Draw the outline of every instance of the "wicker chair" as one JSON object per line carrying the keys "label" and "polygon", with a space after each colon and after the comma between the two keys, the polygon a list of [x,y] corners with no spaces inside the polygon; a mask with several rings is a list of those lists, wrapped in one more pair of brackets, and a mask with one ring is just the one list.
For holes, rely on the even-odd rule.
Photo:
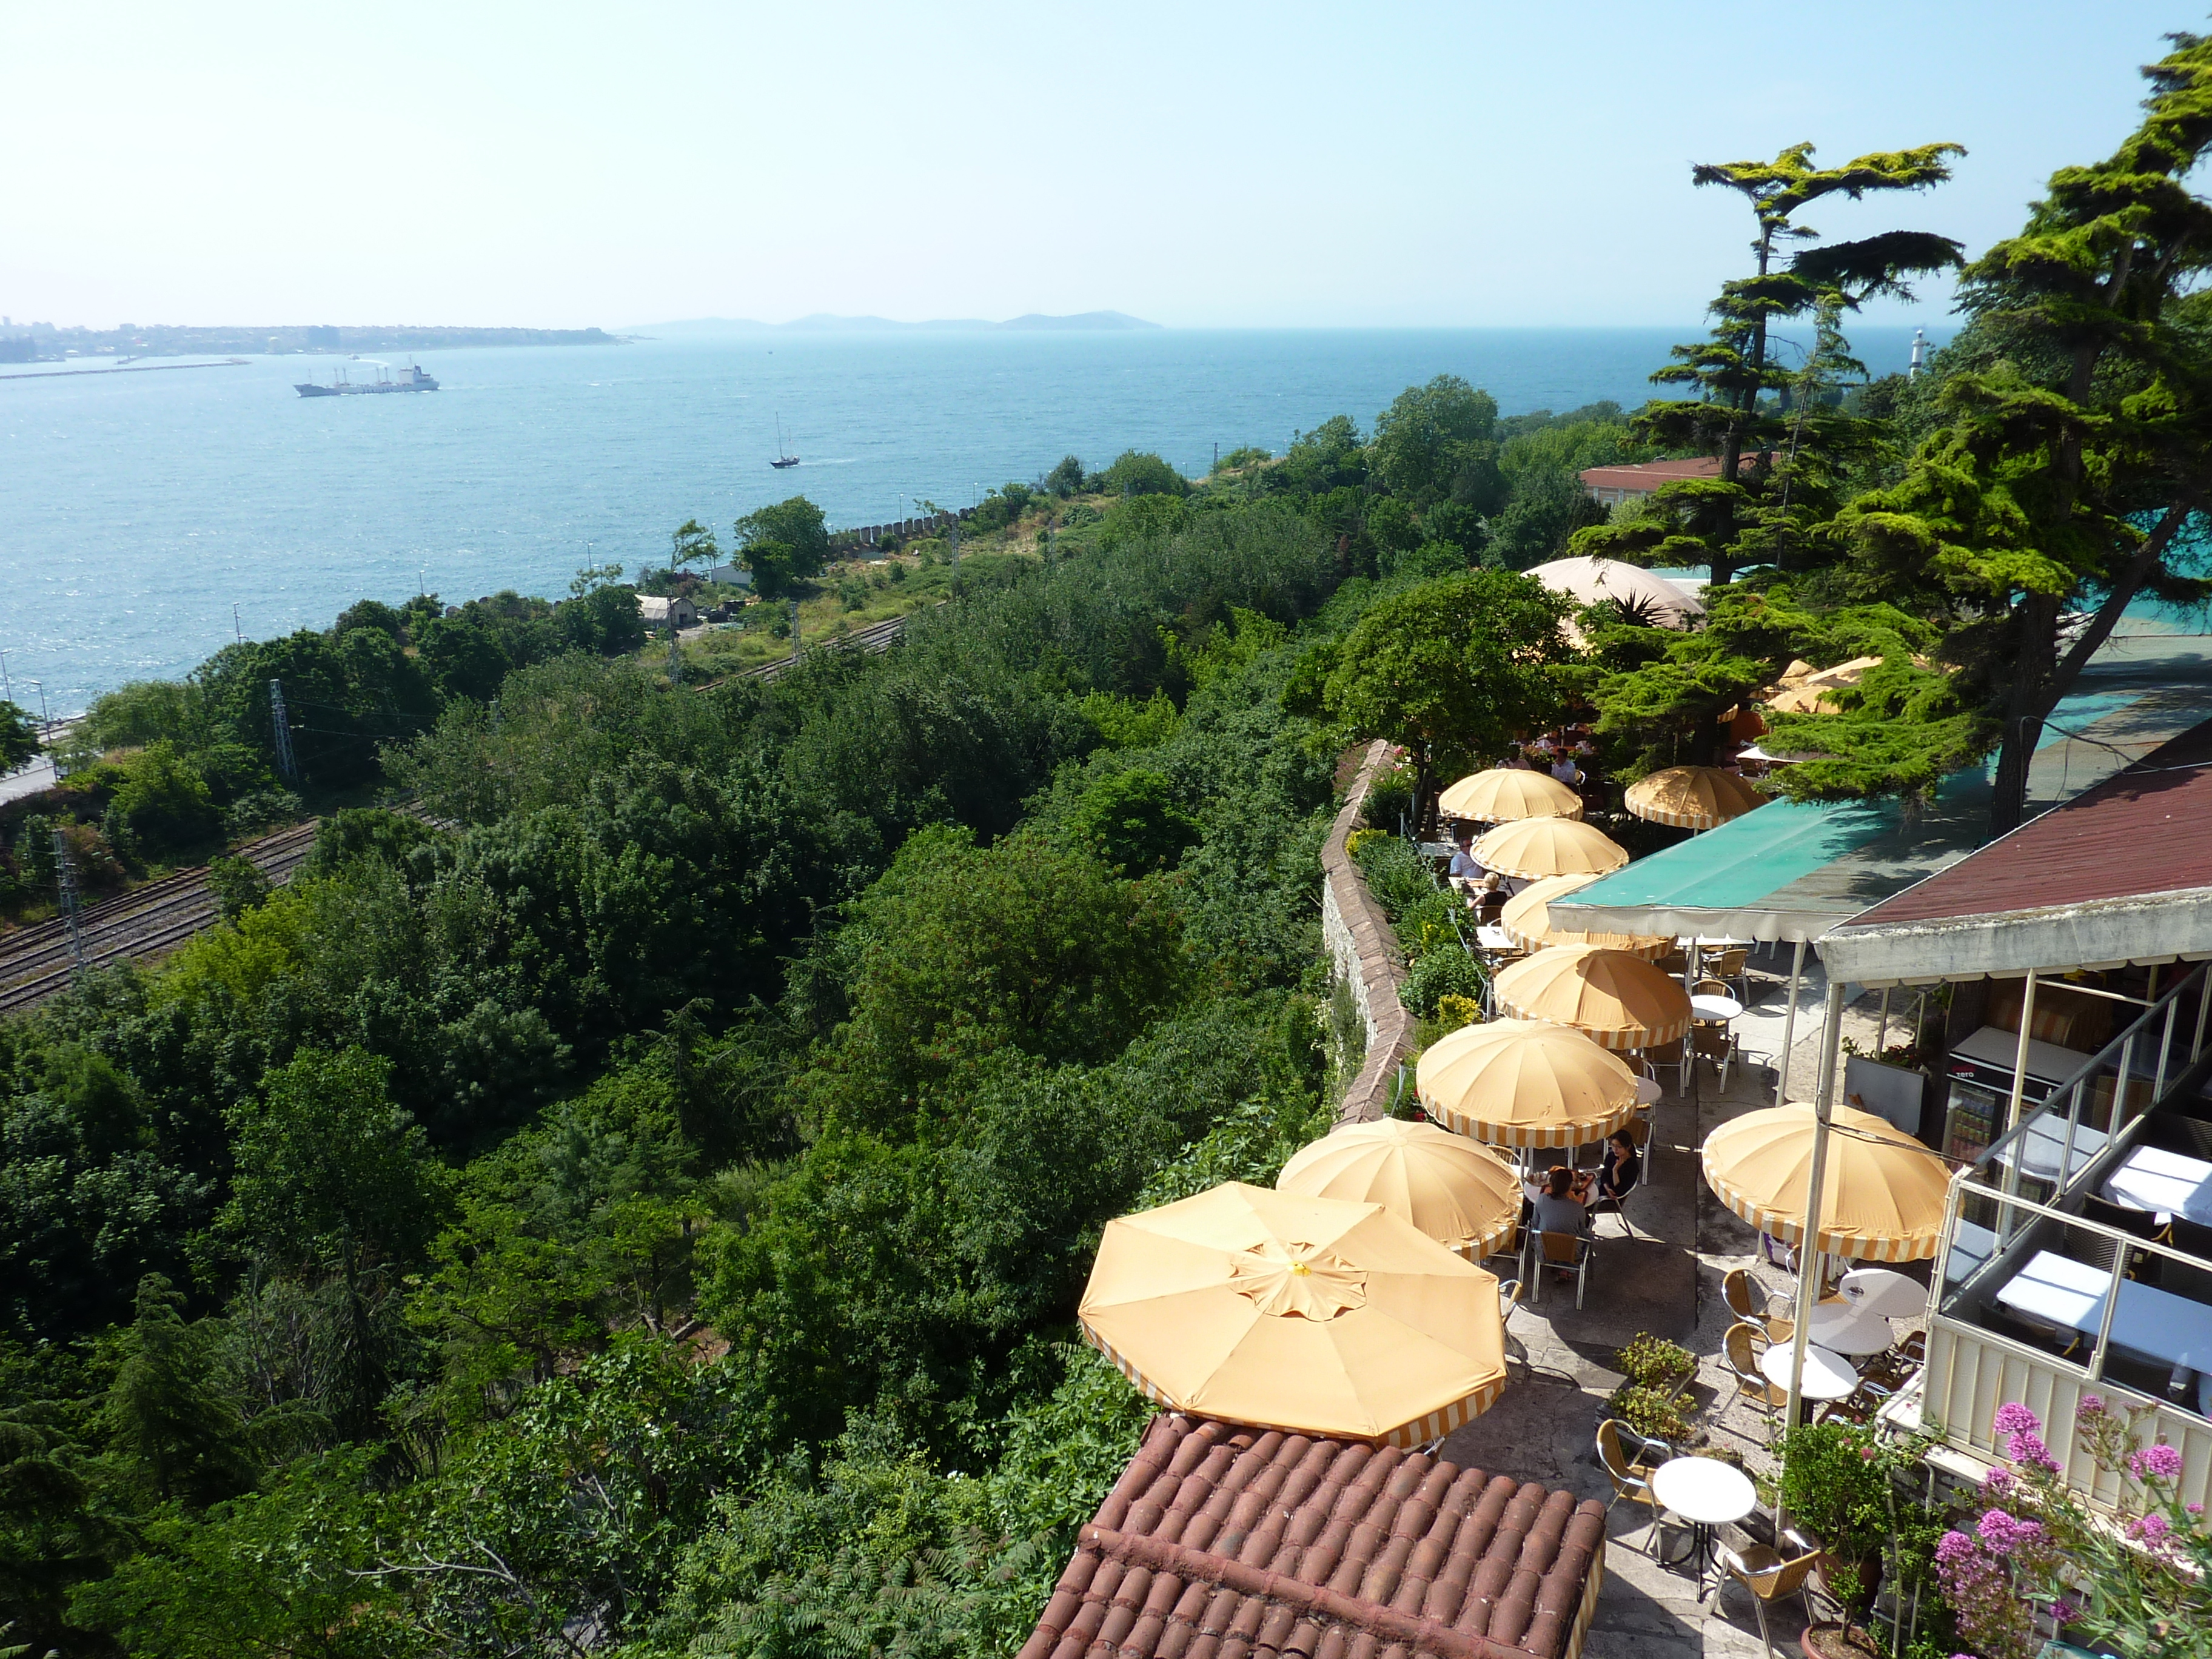
{"label": "wicker chair", "polygon": [[[1662,1506],[1651,1487],[1650,1475],[1673,1454],[1665,1443],[1638,1434],[1619,1420],[1608,1418],[1601,1421],[1596,1431],[1596,1448],[1600,1462],[1613,1485],[1613,1493],[1607,1510],[1624,1498],[1644,1506],[1650,1513],[1651,1532],[1647,1536],[1647,1553],[1655,1549],[1657,1523]],[[1624,1441],[1633,1443],[1636,1449],[1632,1453],[1625,1449]]]}
{"label": "wicker chair", "polygon": [[1724,1337],[1724,1358],[1737,1385],[1738,1397],[1747,1398],[1770,1417],[1787,1401],[1787,1390],[1771,1382],[1759,1369],[1758,1354],[1766,1345],[1766,1338],[1758,1326],[1741,1321],[1729,1328]]}
{"label": "wicker chair", "polygon": [[1534,1247],[1531,1259],[1531,1271],[1535,1281],[1534,1303],[1541,1303],[1543,1276],[1547,1270],[1571,1275],[1576,1285],[1576,1306],[1578,1311],[1583,1307],[1589,1272],[1595,1255],[1594,1243],[1587,1235],[1576,1232],[1531,1231]]}
{"label": "wicker chair", "polygon": [[1748,1322],[1763,1329],[1765,1341],[1775,1342],[1789,1341],[1795,1332],[1794,1320],[1771,1316],[1770,1301],[1762,1308],[1759,1288],[1747,1268],[1736,1268],[1723,1275],[1723,1288],[1725,1303],[1738,1321]]}
{"label": "wicker chair", "polygon": [[1787,1559],[1768,1546],[1753,1544],[1739,1550],[1723,1546],[1717,1555],[1723,1575],[1714,1590],[1714,1610],[1718,1613],[1727,1588],[1731,1583],[1741,1584],[1753,1595],[1761,1638],[1770,1659],[1774,1650],[1766,1614],[1769,1605],[1796,1596],[1801,1599],[1808,1625],[1813,1621],[1808,1585],[1809,1574],[1822,1558],[1822,1549],[1799,1534],[1786,1530],[1782,1540],[1801,1553]]}

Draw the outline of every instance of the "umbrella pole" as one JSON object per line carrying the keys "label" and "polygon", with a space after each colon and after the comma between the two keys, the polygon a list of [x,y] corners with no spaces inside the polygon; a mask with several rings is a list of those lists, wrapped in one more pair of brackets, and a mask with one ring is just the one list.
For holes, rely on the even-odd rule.
{"label": "umbrella pole", "polygon": [[[1815,1105],[1815,1126],[1802,1231],[1799,1245],[1799,1271],[1789,1382],[1784,1420],[1784,1443],[1802,1405],[1802,1385],[1812,1315],[1820,1279],[1821,1206],[1834,1093],[1844,987],[1833,980],[1827,986],[1825,1026]],[[1787,1521],[1778,1481],[1775,1524],[1778,1541]]]}
{"label": "umbrella pole", "polygon": [[1775,1104],[1779,1107],[1786,1102],[1786,1091],[1800,984],[1806,948],[1805,940],[1801,937],[1795,943],[1785,1013],[1785,1024],[1780,1055],[1778,1060]]}

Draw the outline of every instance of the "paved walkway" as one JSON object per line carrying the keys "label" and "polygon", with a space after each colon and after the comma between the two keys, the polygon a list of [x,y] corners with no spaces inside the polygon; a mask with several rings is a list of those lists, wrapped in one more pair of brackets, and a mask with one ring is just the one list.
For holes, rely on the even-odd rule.
{"label": "paved walkway", "polygon": [[[1644,1184],[1627,1206],[1635,1237],[1623,1237],[1617,1218],[1600,1218],[1598,1252],[1583,1310],[1574,1309],[1571,1282],[1547,1285],[1544,1303],[1516,1311],[1509,1333],[1528,1352],[1528,1375],[1514,1364],[1514,1382],[1496,1407],[1445,1441],[1443,1455],[1608,1501],[1613,1492],[1595,1453],[1595,1430],[1620,1375],[1611,1368],[1615,1349],[1642,1331],[1679,1341],[1701,1359],[1693,1389],[1711,1444],[1736,1452],[1755,1474],[1771,1471],[1769,1419],[1753,1407],[1734,1403],[1735,1391],[1720,1356],[1731,1316],[1720,1293],[1723,1275],[1747,1266],[1771,1292],[1785,1292],[1790,1281],[1759,1259],[1757,1237],[1710,1196],[1698,1173],[1698,1149],[1715,1126],[1773,1102],[1774,1073],[1756,1060],[1734,1068],[1723,1091],[1709,1064],[1694,1068],[1686,1096],[1670,1094],[1656,1107]],[[1624,1501],[1611,1511],[1607,1585],[1583,1651],[1591,1659],[1693,1659],[1763,1654],[1750,1599],[1740,1587],[1730,1590],[1718,1616],[1689,1577],[1650,1559],[1649,1514]],[[1812,1090],[1825,984],[1808,961],[1796,1035],[1797,1093]],[[1747,1036],[1771,1053],[1780,1047],[1779,987],[1753,985],[1757,1017]],[[1771,1613],[1777,1651],[1794,1650],[1802,1623],[1796,1602]],[[1846,1010],[1845,1034],[1870,1048],[1873,1035],[1872,1003]],[[1753,957],[1754,975],[1775,971],[1768,958]]]}

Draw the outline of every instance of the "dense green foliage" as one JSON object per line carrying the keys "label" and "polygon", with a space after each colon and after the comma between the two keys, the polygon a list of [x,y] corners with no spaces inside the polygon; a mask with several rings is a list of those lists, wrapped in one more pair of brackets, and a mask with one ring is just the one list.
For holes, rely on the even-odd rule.
{"label": "dense green foliage", "polygon": [[[510,1653],[590,1625],[641,1654],[707,1646],[1002,1651],[1026,1630],[1071,1539],[1126,1457],[1145,1407],[1120,1377],[1067,1345],[1090,1249],[1110,1215],[1235,1177],[1263,1181],[1322,1124],[1315,896],[1334,750],[1280,694],[1309,643],[1346,627],[1332,549],[1294,506],[1249,500],[1056,563],[986,564],[884,656],[818,655],[779,681],[677,690],[631,661],[560,652],[506,671],[489,702],[432,691],[380,762],[430,817],[354,807],[328,817],[306,870],[278,891],[226,872],[228,920],[150,974],[119,969],[0,1030],[0,1251],[8,1263],[0,1613],[43,1652]],[[214,707],[206,675],[171,697],[137,688],[105,713],[143,740],[110,792],[131,823],[220,809],[173,731]],[[329,654],[375,662],[395,623],[362,605]]]}

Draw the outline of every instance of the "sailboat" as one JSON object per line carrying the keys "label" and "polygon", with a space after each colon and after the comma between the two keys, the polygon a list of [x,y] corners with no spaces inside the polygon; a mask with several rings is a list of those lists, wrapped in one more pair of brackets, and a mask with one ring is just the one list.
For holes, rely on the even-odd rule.
{"label": "sailboat", "polygon": [[779,470],[787,469],[799,465],[799,457],[787,453],[779,415],[777,418],[778,434],[778,458],[771,461],[771,466]]}

